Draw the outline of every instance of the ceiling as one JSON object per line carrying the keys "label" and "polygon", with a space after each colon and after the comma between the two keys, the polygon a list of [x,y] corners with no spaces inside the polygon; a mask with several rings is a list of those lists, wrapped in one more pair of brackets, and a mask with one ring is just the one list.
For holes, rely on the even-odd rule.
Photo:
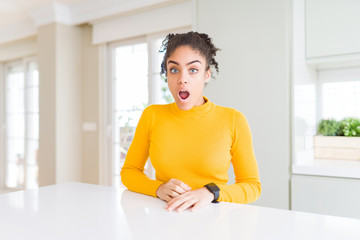
{"label": "ceiling", "polygon": [[57,1],[51,0],[0,0],[0,26],[11,25],[25,20],[30,19],[29,12],[34,10],[56,2],[61,3],[65,5],[70,7],[71,5],[83,3],[87,2],[89,0],[55,0]]}
{"label": "ceiling", "polygon": [[179,2],[190,1],[188,0],[0,0],[0,44],[3,44],[27,37],[36,35],[37,29],[39,26],[53,22],[57,22],[72,25],[77,25],[87,23],[91,24],[108,19],[112,17],[152,8],[158,6]]}

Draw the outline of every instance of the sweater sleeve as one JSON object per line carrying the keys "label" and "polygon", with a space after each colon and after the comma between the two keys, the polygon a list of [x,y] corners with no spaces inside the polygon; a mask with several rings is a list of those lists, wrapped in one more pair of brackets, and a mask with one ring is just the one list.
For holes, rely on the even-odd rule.
{"label": "sweater sleeve", "polygon": [[219,185],[220,191],[219,201],[242,203],[248,203],[256,201],[259,197],[261,193],[261,186],[256,158],[253,149],[252,138],[249,125],[244,115],[238,111],[234,111],[233,124],[233,141],[231,149],[232,160],[235,176],[235,183],[230,185],[222,184],[224,185]]}
{"label": "sweater sleeve", "polygon": [[150,138],[151,125],[153,116],[153,112],[150,106],[144,110],[137,126],[133,140],[129,149],[126,156],[125,162],[122,168],[121,173],[121,181],[129,190],[140,193],[145,194],[156,197],[156,190],[163,182],[151,179],[147,177],[144,173],[144,167],[149,156]]}

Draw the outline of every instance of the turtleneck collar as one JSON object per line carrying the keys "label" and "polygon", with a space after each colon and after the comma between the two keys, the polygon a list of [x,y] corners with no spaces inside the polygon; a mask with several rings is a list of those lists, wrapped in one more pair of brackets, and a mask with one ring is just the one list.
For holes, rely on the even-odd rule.
{"label": "turtleneck collar", "polygon": [[199,117],[207,114],[211,112],[215,109],[215,105],[211,102],[204,96],[203,96],[205,103],[199,106],[194,106],[192,109],[188,110],[183,110],[179,109],[175,102],[172,103],[171,106],[172,109],[176,114],[187,117]]}

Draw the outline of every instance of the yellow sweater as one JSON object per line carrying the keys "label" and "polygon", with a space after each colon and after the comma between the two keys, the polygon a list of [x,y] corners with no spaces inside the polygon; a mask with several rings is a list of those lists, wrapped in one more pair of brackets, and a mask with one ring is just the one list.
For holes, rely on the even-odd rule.
{"label": "yellow sweater", "polygon": [[[133,141],[128,151],[124,165],[121,172],[121,178],[124,185],[130,190],[156,197],[156,189],[163,183],[173,178],[178,179],[189,185],[194,190],[212,182],[217,184],[220,189],[219,201],[242,203],[252,202],[260,198],[261,188],[257,164],[253,150],[251,133],[246,119],[243,114],[236,110],[215,105],[204,97],[206,103],[186,111],[180,110],[175,103],[164,105],[151,105],[144,110],[137,127]],[[149,179],[144,173],[144,166],[149,156],[156,173],[156,180]],[[230,162],[232,162],[235,175],[235,184],[227,185]]]}

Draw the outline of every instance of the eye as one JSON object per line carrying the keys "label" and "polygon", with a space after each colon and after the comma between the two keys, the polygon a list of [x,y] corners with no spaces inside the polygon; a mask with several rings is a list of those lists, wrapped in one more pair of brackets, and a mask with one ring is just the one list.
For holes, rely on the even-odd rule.
{"label": "eye", "polygon": [[199,70],[195,68],[191,68],[190,71],[190,73],[197,73],[198,71]]}
{"label": "eye", "polygon": [[178,73],[179,71],[179,70],[175,68],[171,68],[170,71],[172,73]]}

